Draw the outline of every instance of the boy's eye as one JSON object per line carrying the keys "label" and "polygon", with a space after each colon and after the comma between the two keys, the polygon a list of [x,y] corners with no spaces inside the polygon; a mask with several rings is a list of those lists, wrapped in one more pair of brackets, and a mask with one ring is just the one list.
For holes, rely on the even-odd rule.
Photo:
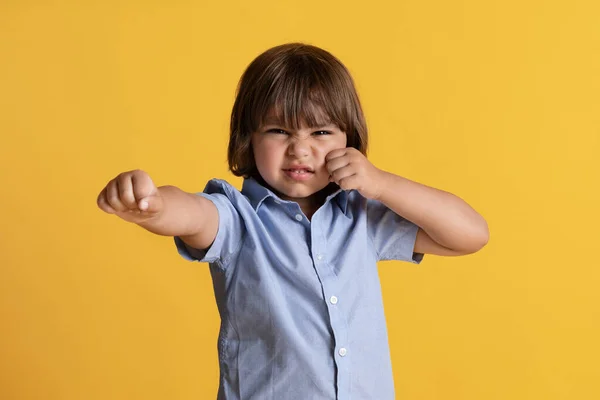
{"label": "boy's eye", "polygon": [[[268,130],[267,129],[267,133],[283,134],[287,136],[288,132],[282,129],[277,128],[273,128]],[[320,131],[316,131],[312,133],[312,135],[317,136],[324,136],[332,134],[332,131],[321,130]]]}
{"label": "boy's eye", "polygon": [[270,129],[266,132],[272,133],[281,134],[287,134],[287,132],[281,129],[277,129],[273,128],[275,129]]}

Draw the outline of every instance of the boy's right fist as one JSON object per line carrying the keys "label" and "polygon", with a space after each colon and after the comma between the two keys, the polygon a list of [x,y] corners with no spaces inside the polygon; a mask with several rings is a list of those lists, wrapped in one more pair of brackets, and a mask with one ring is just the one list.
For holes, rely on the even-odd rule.
{"label": "boy's right fist", "polygon": [[146,172],[139,170],[132,170],[134,171],[123,172],[109,182],[106,186],[100,193],[97,199],[97,204],[99,208],[108,213],[115,214],[121,218],[129,222],[138,223],[143,222],[158,215],[163,210],[163,201],[162,196],[150,177]]}

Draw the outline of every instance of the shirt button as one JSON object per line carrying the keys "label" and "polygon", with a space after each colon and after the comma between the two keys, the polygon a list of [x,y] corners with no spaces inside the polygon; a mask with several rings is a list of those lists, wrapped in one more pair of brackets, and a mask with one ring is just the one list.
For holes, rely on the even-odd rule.
{"label": "shirt button", "polygon": [[331,304],[335,304],[334,305],[338,303],[338,298],[335,296],[331,296],[330,299]]}
{"label": "shirt button", "polygon": [[344,357],[347,353],[347,349],[342,347],[342,348],[339,349],[338,354],[342,357]]}
{"label": "shirt button", "polygon": [[319,254],[317,256],[317,260],[319,260],[319,261],[323,259],[323,255]]}
{"label": "shirt button", "polygon": [[300,222],[301,220],[302,222],[303,218],[301,214],[296,214],[295,217],[296,220]]}

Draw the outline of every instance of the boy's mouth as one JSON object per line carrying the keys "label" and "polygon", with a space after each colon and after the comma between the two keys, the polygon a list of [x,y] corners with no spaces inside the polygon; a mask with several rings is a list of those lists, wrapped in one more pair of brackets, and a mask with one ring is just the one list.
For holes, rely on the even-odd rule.
{"label": "boy's mouth", "polygon": [[291,169],[286,169],[283,171],[294,173],[300,174],[303,173],[313,173],[313,171],[308,169],[300,168],[295,168]]}
{"label": "boy's mouth", "polygon": [[294,173],[299,173],[297,174],[304,173],[314,173],[314,170],[308,166],[304,165],[296,165],[298,166],[293,166],[289,168],[285,168],[284,171]]}
{"label": "boy's mouth", "polygon": [[305,180],[311,177],[314,173],[314,171],[310,168],[306,166],[299,166],[297,167],[287,168],[283,170],[287,176],[295,180]]}

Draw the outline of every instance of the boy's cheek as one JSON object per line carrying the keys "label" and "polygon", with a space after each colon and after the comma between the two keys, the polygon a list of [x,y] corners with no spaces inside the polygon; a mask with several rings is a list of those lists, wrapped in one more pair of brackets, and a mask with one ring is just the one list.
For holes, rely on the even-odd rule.
{"label": "boy's cheek", "polygon": [[322,155],[323,159],[330,153],[336,150],[342,149],[346,148],[345,143],[330,143],[328,146],[322,149],[323,153]]}

